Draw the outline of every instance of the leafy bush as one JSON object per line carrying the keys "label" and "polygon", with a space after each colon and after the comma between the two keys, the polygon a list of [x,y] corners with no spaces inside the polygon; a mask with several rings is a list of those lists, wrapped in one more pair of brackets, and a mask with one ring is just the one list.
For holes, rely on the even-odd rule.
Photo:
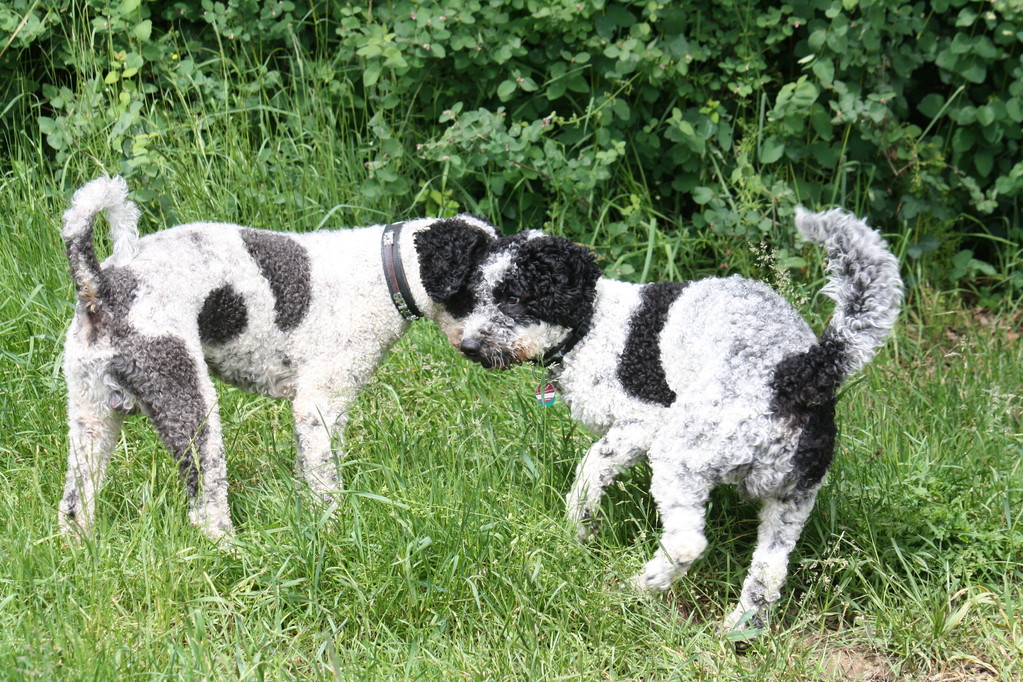
{"label": "leafy bush", "polygon": [[[83,137],[98,136],[120,157],[124,173],[161,173],[161,136],[175,125],[174,101],[202,101],[204,109],[268,111],[310,107],[346,112],[362,133],[366,201],[418,202],[443,213],[467,206],[502,219],[508,227],[549,225],[578,240],[598,239],[624,277],[662,274],[651,270],[651,234],[666,245],[666,264],[684,228],[755,241],[791,233],[786,224],[793,204],[844,204],[889,230],[904,232],[908,255],[945,279],[977,282],[1002,292],[1023,292],[1018,243],[1023,160],[1020,150],[1023,104],[1023,7],[1012,0],[796,0],[766,8],[744,0],[697,0],[679,5],[653,0],[467,0],[393,0],[388,3],[237,0],[201,3],[98,0],[92,2],[15,0],[0,10],[0,29],[13,37],[0,62],[13,87],[2,93],[4,140],[17,138],[17,112],[33,114],[59,165]],[[290,83],[306,97],[275,103],[282,83]]]}

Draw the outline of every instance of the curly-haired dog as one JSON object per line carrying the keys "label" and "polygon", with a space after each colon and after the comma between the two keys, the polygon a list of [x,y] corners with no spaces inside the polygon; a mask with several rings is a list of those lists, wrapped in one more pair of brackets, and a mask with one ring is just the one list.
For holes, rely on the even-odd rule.
{"label": "curly-haired dog", "polygon": [[641,589],[664,591],[705,551],[705,507],[712,487],[725,483],[736,485],[744,496],[762,500],[757,544],[738,604],[724,622],[728,629],[742,621],[761,627],[786,577],[788,557],[802,530],[833,455],[835,436],[835,394],[843,380],[866,364],[891,331],[901,306],[902,288],[897,261],[876,232],[850,214],[837,210],[812,215],[799,209],[795,223],[802,236],[826,248],[830,278],[824,291],[837,301],[833,318],[819,339],[789,303],[764,284],[735,276],[682,283],[666,282],[638,285],[602,278],[591,252],[564,239],[531,232],[497,240],[474,279],[472,311],[457,321],[454,343],[465,355],[492,369],[528,360],[547,366],[573,416],[600,436],[580,464],[566,504],[583,537],[589,531],[604,489],[618,473],[646,455],[652,470],[651,490],[664,527],[659,550],[633,581]]}
{"label": "curly-haired dog", "polygon": [[[140,239],[137,228],[139,214],[121,178],[99,178],[78,189],[64,218],[63,234],[79,301],[66,338],[64,368],[68,388],[70,445],[66,485],[60,508],[61,529],[88,532],[93,522],[96,499],[125,415],[138,409],[146,414],[177,461],[190,498],[190,519],[213,539],[233,531],[227,500],[227,474],[218,405],[211,373],[246,390],[293,401],[298,468],[315,494],[326,496],[340,486],[337,467],[341,436],[351,404],[390,347],[419,315],[447,327],[453,323],[446,304],[465,297],[463,289],[497,233],[491,224],[466,214],[449,219],[426,219],[355,229],[298,234],[266,231],[220,223],[184,224]],[[93,244],[93,222],[105,210],[111,226],[112,255],[100,265]]]}

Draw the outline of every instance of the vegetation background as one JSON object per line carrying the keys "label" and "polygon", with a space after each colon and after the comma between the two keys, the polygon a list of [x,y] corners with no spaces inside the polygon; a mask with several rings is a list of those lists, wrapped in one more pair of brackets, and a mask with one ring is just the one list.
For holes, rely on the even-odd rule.
{"label": "vegetation background", "polygon": [[[387,679],[1020,679],[1023,643],[1023,403],[1021,193],[1023,189],[1023,6],[1015,0],[796,0],[789,3],[518,0],[347,2],[6,0],[0,7],[0,481],[0,678]],[[127,176],[148,231],[194,219],[215,219],[285,230],[334,228],[467,210],[489,216],[509,232],[536,226],[594,246],[608,275],[637,281],[737,272],[771,281],[819,326],[826,319],[821,254],[796,242],[790,219],[794,205],[844,205],[882,228],[902,262],[909,300],[896,338],[843,394],[838,460],[797,552],[773,634],[741,657],[715,627],[739,586],[752,545],[755,507],[719,490],[710,513],[711,550],[666,600],[647,600],[617,588],[655,547],[657,528],[641,470],[625,477],[604,509],[611,522],[594,544],[578,546],[562,519],[562,496],[588,439],[559,408],[536,407],[530,369],[492,375],[459,360],[431,328],[415,326],[367,388],[350,429],[344,505],[337,519],[318,518],[292,480],[293,445],[287,405],[223,389],[232,510],[241,530],[238,553],[219,553],[189,527],[174,467],[143,420],[129,424],[102,497],[96,541],[70,548],[55,533],[66,446],[59,354],[73,296],[59,237],[59,217],[75,187],[104,172]]]}

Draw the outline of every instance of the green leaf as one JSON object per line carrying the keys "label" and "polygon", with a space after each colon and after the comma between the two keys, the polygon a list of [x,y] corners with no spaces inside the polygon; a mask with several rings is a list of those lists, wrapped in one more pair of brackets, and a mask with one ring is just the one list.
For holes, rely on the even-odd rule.
{"label": "green leaf", "polygon": [[979,174],[983,177],[989,176],[993,168],[994,163],[994,159],[992,155],[989,151],[984,150],[975,154],[973,160]]}
{"label": "green leaf", "polygon": [[617,98],[612,105],[612,108],[617,118],[622,121],[628,122],[631,116],[631,111],[627,102],[621,98]]}
{"label": "green leaf", "polygon": [[517,87],[515,81],[511,80],[505,80],[497,86],[497,95],[501,101],[506,101],[512,97]]}
{"label": "green leaf", "polygon": [[382,70],[382,64],[377,60],[372,60],[366,63],[366,66],[363,71],[363,82],[366,87],[371,87],[377,83]]}
{"label": "green leaf", "polygon": [[957,27],[968,27],[974,24],[978,15],[973,9],[967,7],[962,9],[957,17],[954,25]]}
{"label": "green leaf", "polygon": [[117,82],[121,76],[120,72],[115,70],[108,73],[104,79],[104,84],[111,85]]}
{"label": "green leaf", "polygon": [[991,61],[997,59],[1000,55],[1000,51],[987,36],[981,36],[976,39],[973,52],[980,57],[985,60]]}
{"label": "green leaf", "polygon": [[936,93],[930,93],[920,100],[917,106],[918,110],[924,115],[932,119],[936,117],[941,110],[945,103],[944,97]]}
{"label": "green leaf", "polygon": [[828,58],[816,60],[811,67],[813,72],[819,81],[826,87],[830,87],[833,82],[835,70],[833,61]]}
{"label": "green leaf", "polygon": [[962,153],[974,148],[977,136],[974,128],[958,128],[953,135],[952,142],[953,149],[957,152]]}
{"label": "green leaf", "polygon": [[975,84],[983,84],[986,79],[986,68],[985,64],[979,61],[977,61],[972,63],[961,71],[963,78]]}
{"label": "green leaf", "polygon": [[117,12],[123,17],[127,17],[135,12],[139,8],[141,0],[123,0]]}
{"label": "green leaf", "polygon": [[400,72],[403,70],[408,68],[408,63],[404,58],[399,50],[395,48],[390,48],[383,53],[387,56],[386,57],[383,63],[384,67],[396,69]]}
{"label": "green leaf", "polygon": [[952,270],[949,277],[954,281],[957,282],[965,277],[969,269],[969,265],[973,258],[973,250],[962,250],[952,257]]}
{"label": "green leaf", "polygon": [[1006,103],[1006,111],[1008,115],[1013,121],[1018,123],[1023,122],[1023,101],[1019,98],[1011,98]]}
{"label": "green leaf", "polygon": [[759,157],[760,162],[764,164],[770,164],[779,160],[784,152],[785,148],[784,142],[776,137],[772,136],[764,140],[760,150]]}
{"label": "green leaf", "polygon": [[799,269],[805,267],[807,263],[802,257],[796,256],[789,256],[789,257],[782,259],[779,264],[782,267],[786,269]]}
{"label": "green leaf", "polygon": [[817,29],[811,33],[808,39],[808,46],[812,51],[817,52],[823,47],[827,40],[827,31],[824,29]]}
{"label": "green leaf", "polygon": [[698,186],[692,191],[693,200],[700,205],[704,205],[710,202],[714,197],[714,193],[711,188],[703,186]]}
{"label": "green leaf", "polygon": [[830,140],[833,137],[834,129],[830,114],[826,108],[819,104],[814,104],[811,115],[811,122],[816,133],[826,140]]}
{"label": "green leaf", "polygon": [[995,113],[992,107],[987,105],[977,108],[976,120],[983,126],[989,126],[995,121]]}
{"label": "green leaf", "polygon": [[146,19],[136,25],[132,31],[132,35],[138,40],[142,42],[148,42],[151,36],[153,25],[151,20]]}

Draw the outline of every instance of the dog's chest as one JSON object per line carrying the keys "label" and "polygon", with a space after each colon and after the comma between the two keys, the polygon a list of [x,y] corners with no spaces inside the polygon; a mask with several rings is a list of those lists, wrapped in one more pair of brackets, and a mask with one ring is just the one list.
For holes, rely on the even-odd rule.
{"label": "dog's chest", "polygon": [[573,417],[592,431],[599,433],[606,431],[615,421],[647,418],[664,407],[639,400],[625,390],[619,376],[618,366],[630,333],[630,318],[640,302],[638,286],[611,280],[601,280],[598,284],[591,333],[567,356],[557,379]]}

